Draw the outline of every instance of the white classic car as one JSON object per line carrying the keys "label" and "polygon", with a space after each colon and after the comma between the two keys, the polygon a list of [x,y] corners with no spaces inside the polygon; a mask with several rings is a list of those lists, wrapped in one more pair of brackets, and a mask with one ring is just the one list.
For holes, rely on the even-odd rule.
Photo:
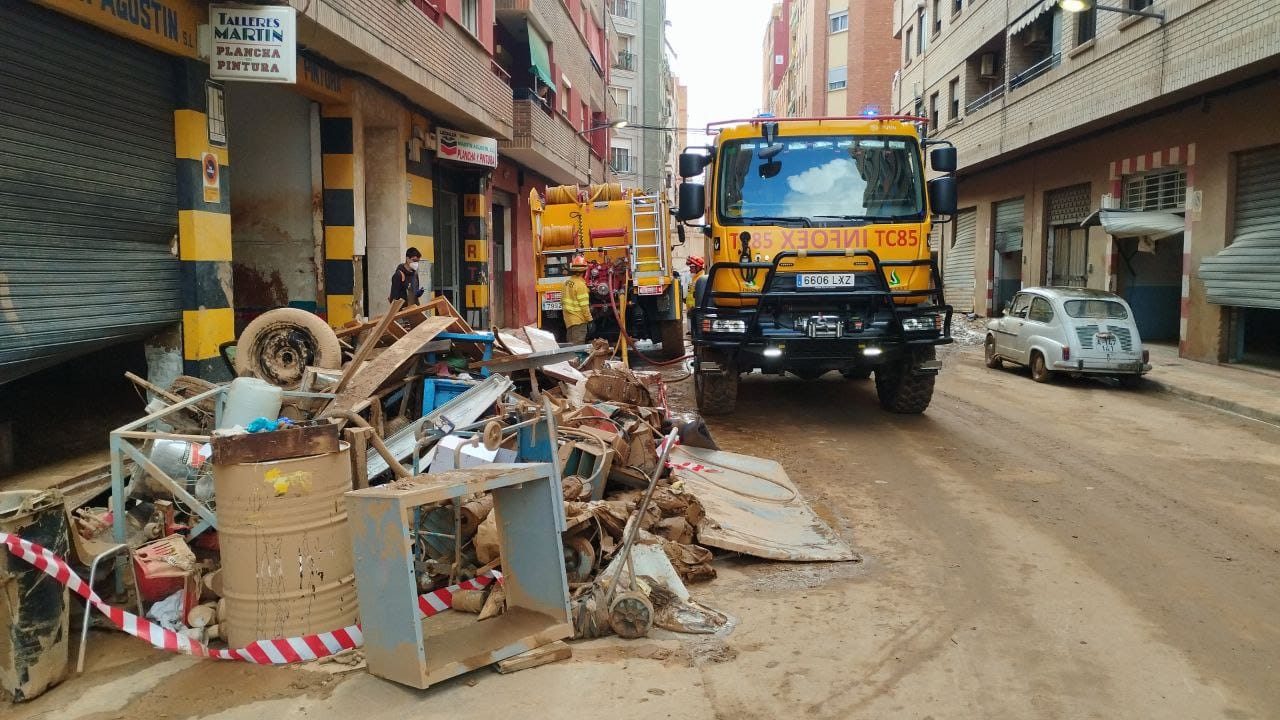
{"label": "white classic car", "polygon": [[1087,374],[1114,376],[1125,386],[1136,385],[1151,367],[1130,308],[1122,298],[1110,292],[1080,288],[1052,287],[1034,287],[1021,290],[1005,308],[1002,317],[988,321],[985,343],[986,365],[997,369],[1006,361],[1029,367],[1034,381],[1047,383],[1057,371],[1077,376]]}

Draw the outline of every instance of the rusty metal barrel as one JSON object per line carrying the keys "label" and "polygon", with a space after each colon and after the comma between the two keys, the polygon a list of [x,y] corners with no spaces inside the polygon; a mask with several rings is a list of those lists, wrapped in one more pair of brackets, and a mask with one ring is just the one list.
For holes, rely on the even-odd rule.
{"label": "rusty metal barrel", "polygon": [[352,488],[348,445],[343,443],[339,452],[264,462],[214,465],[214,473],[225,614],[220,620],[231,647],[242,647],[256,640],[294,637],[339,629],[356,623],[358,612],[353,560],[344,493]]}

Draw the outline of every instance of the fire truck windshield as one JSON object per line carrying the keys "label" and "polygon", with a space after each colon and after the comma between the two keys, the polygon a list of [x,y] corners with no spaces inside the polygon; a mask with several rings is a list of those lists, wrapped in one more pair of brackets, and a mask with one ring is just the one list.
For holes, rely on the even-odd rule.
{"label": "fire truck windshield", "polygon": [[914,139],[901,137],[847,136],[786,136],[778,138],[783,150],[768,160],[757,155],[766,145],[763,139],[734,140],[724,143],[717,171],[717,214],[721,224],[818,224],[822,222],[922,222],[925,208],[919,149]]}

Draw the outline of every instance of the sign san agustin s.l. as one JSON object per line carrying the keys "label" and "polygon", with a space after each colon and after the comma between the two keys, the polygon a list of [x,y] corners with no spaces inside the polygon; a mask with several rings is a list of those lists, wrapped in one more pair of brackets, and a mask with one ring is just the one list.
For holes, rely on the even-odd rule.
{"label": "sign san agustin s.l.", "polygon": [[437,154],[439,158],[494,168],[498,163],[498,148],[496,139],[487,137],[469,134],[446,128],[437,128]]}
{"label": "sign san agustin s.l.", "polygon": [[296,82],[296,15],[293,7],[278,7],[210,5],[211,42],[210,77],[214,79],[292,84]]}

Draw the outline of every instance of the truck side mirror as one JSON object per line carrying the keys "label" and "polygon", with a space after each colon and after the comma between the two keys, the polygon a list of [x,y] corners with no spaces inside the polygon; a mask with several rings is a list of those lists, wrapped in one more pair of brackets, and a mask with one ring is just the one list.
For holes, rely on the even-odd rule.
{"label": "truck side mirror", "polygon": [[679,173],[682,178],[688,178],[700,175],[705,167],[710,163],[711,159],[710,155],[701,153],[685,152],[680,154],[679,159]]}
{"label": "truck side mirror", "polygon": [[955,214],[958,202],[955,177],[947,176],[933,179],[928,182],[928,190],[930,209],[933,214],[950,215]]}
{"label": "truck side mirror", "polygon": [[930,163],[933,170],[940,172],[954,172],[957,168],[957,156],[956,149],[951,146],[937,147],[930,151]]}
{"label": "truck side mirror", "polygon": [[694,220],[702,216],[705,208],[705,186],[701,183],[695,183],[686,181],[680,185],[678,207],[676,215],[676,219],[682,222]]}

